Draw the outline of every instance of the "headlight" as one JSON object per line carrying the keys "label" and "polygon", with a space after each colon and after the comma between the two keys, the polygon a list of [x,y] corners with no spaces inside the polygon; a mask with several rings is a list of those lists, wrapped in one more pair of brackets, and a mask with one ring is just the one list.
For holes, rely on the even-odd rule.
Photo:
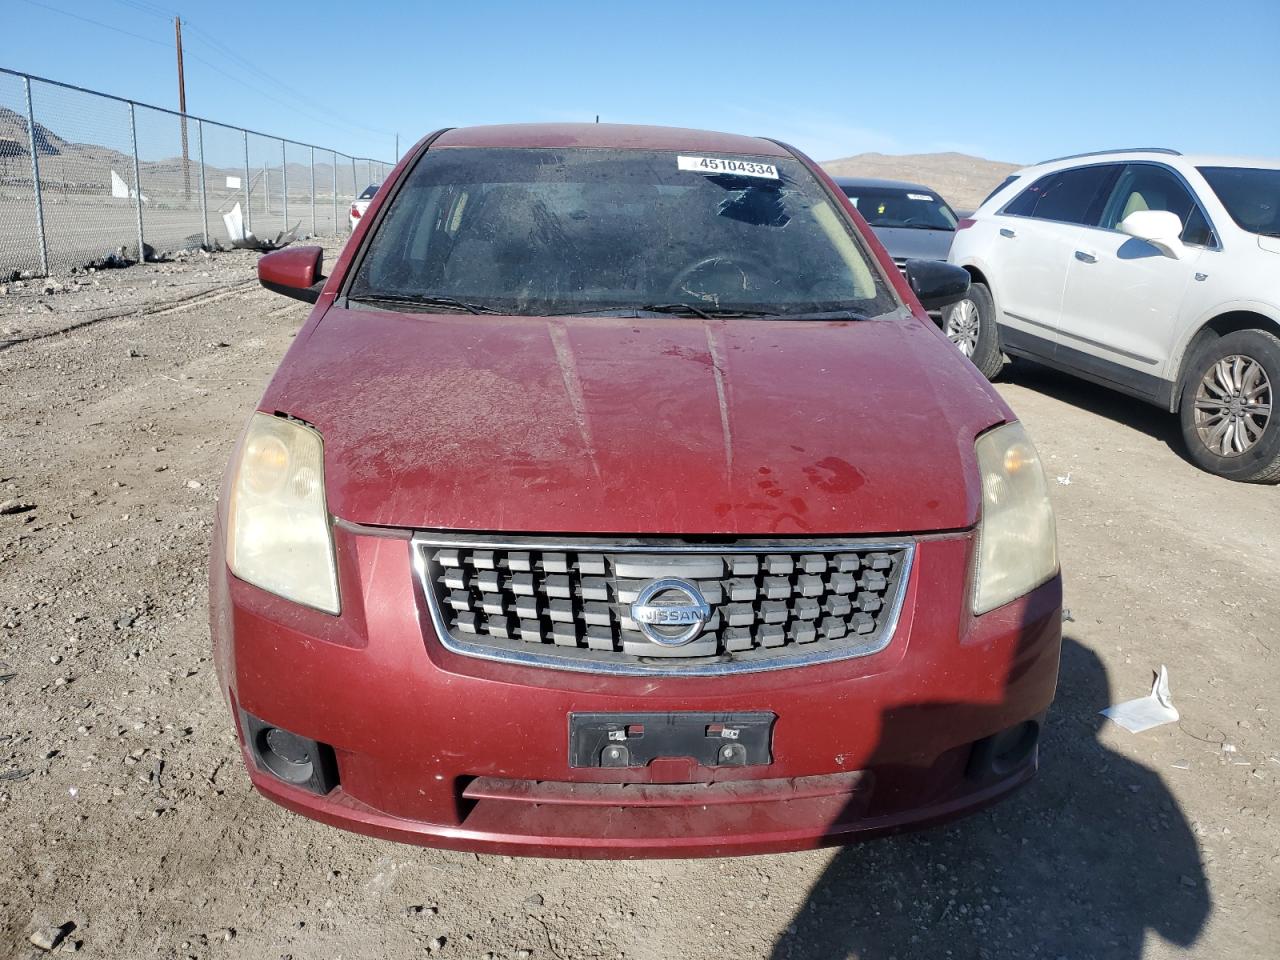
{"label": "headlight", "polygon": [[335,614],[340,610],[333,548],[323,482],[323,452],[321,436],[313,429],[285,419],[256,413],[250,422],[230,492],[226,558],[231,571],[241,579],[293,601]]}
{"label": "headlight", "polygon": [[1055,524],[1044,474],[1037,452],[1020,424],[1014,421],[991,431],[978,438],[975,448],[982,484],[982,501],[973,597],[973,613],[981,614],[1009,602],[1052,578],[1058,571]]}

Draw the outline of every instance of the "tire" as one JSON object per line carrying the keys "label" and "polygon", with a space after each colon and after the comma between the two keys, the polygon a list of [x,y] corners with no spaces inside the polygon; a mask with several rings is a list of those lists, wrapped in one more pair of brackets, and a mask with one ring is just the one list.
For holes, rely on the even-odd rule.
{"label": "tire", "polygon": [[1191,461],[1207,471],[1234,481],[1271,484],[1280,483],[1280,420],[1273,411],[1276,390],[1280,387],[1280,338],[1265,330],[1249,329],[1233,332],[1204,345],[1187,368],[1182,385],[1179,410],[1183,436]]}
{"label": "tire", "polygon": [[944,308],[942,315],[942,331],[965,354],[988,380],[994,380],[1003,367],[1003,356],[995,320],[995,304],[988,287],[983,283],[971,283],[969,292],[965,298]]}

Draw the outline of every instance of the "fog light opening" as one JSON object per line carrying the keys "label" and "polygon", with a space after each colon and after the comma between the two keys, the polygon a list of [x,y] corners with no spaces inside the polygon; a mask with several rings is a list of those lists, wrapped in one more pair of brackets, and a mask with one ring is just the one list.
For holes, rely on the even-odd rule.
{"label": "fog light opening", "polygon": [[992,771],[1001,775],[1006,774],[1025,764],[1035,750],[1038,742],[1039,727],[1036,723],[1028,721],[998,735],[995,739],[995,749],[991,762]]}
{"label": "fog light opening", "polygon": [[311,751],[314,742],[305,740],[281,728],[268,726],[258,733],[257,753],[264,765],[280,779],[299,785],[306,784],[313,776],[316,764]]}
{"label": "fog light opening", "polygon": [[1029,720],[974,743],[970,757],[968,772],[970,778],[981,781],[996,779],[1006,776],[1024,766],[1034,758],[1038,743],[1040,724],[1035,720]]}
{"label": "fog light opening", "polygon": [[300,736],[284,728],[271,725],[244,711],[242,725],[250,751],[258,766],[282,781],[320,795],[326,794],[338,785],[336,758],[331,747],[318,741]]}

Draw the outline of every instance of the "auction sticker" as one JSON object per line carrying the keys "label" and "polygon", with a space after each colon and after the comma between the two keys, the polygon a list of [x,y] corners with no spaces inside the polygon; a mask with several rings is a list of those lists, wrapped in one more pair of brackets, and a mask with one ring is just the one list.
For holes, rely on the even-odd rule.
{"label": "auction sticker", "polygon": [[927,201],[931,202],[935,199],[932,195],[913,193],[907,193],[908,199],[920,201]]}
{"label": "auction sticker", "polygon": [[730,174],[776,180],[780,179],[775,165],[753,161],[723,158],[690,156],[678,155],[678,170],[710,174]]}

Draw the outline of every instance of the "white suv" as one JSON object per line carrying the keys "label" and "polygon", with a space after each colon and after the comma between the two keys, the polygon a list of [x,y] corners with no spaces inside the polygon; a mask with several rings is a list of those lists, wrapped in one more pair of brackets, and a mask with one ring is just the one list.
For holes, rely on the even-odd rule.
{"label": "white suv", "polygon": [[1006,355],[1032,359],[1180,413],[1183,434],[1192,461],[1212,472],[1239,481],[1280,483],[1280,419],[1272,416],[1273,393],[1280,384],[1280,162],[1193,156],[1156,148],[1079,155],[1028,167],[1007,179],[956,232],[948,260],[969,270],[973,281],[970,296],[944,311],[944,330],[989,379],[998,373]]}

